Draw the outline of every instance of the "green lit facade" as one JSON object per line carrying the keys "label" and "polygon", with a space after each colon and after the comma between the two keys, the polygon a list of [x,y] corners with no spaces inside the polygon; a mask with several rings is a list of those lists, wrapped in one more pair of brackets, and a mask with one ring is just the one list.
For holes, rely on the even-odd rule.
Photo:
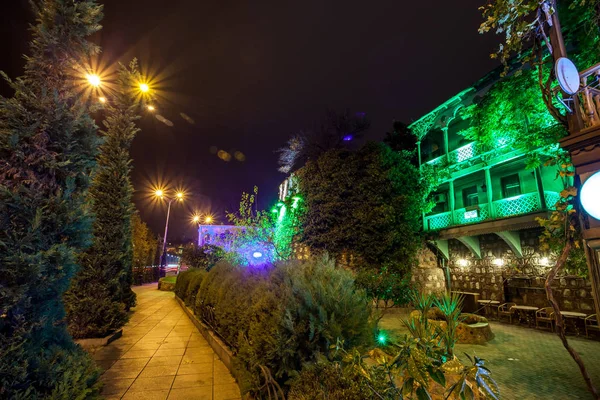
{"label": "green lit facade", "polygon": [[[419,162],[422,169],[433,167],[438,173],[438,186],[434,196],[435,207],[423,216],[423,230],[429,235],[432,252],[437,256],[437,265],[421,265],[414,273],[413,281],[426,288],[450,286],[452,290],[472,293],[478,298],[543,307],[547,305],[543,284],[545,273],[557,255],[540,251],[539,238],[542,231],[536,218],[547,218],[558,200],[564,184],[557,177],[557,166],[528,166],[532,146],[520,146],[520,132],[515,133],[515,116],[508,117],[511,131],[494,133],[493,145],[468,140],[463,133],[477,125],[477,121],[469,120],[467,109],[476,106],[499,78],[490,75],[472,87],[463,91],[409,126],[418,139]],[[585,280],[576,278],[566,283],[565,290],[559,301],[563,309],[590,313],[593,303],[590,292],[578,289],[587,285]],[[537,115],[530,118],[523,116],[523,131],[537,128],[528,124],[529,121],[546,121],[545,116]],[[540,154],[546,153],[547,149],[539,149]],[[571,293],[582,293],[577,298]]]}
{"label": "green lit facade", "polygon": [[423,230],[428,231],[438,231],[440,247],[447,257],[446,247],[443,241],[452,238],[460,240],[466,236],[470,242],[476,242],[478,234],[509,230],[516,238],[520,229],[536,227],[535,217],[545,217],[559,199],[558,194],[562,189],[562,183],[556,179],[556,168],[543,166],[532,169],[526,168],[527,154],[504,140],[502,132],[498,132],[496,148],[486,149],[477,142],[469,141],[458,132],[468,129],[473,122],[461,117],[461,110],[483,96],[489,85],[479,89],[471,88],[460,93],[409,126],[418,138],[419,163],[432,166],[440,173],[439,187],[434,196],[435,207],[423,219]]}

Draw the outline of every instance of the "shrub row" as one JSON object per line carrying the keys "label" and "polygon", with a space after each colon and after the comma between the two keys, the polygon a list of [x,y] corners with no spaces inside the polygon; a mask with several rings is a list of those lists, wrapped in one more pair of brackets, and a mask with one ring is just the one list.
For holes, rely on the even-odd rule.
{"label": "shrub row", "polygon": [[259,387],[270,381],[273,386],[281,385],[285,392],[290,377],[295,376],[305,363],[315,361],[323,354],[328,354],[332,346],[338,345],[343,347],[368,346],[373,343],[374,329],[365,292],[356,288],[352,276],[348,271],[335,267],[333,261],[326,258],[316,258],[304,262],[292,261],[260,268],[240,268],[223,261],[219,263],[208,273],[197,269],[191,269],[179,275],[175,289],[176,295],[186,302],[203,321],[211,326],[231,347],[236,354],[236,364],[241,376],[240,386],[244,392],[259,394]]}

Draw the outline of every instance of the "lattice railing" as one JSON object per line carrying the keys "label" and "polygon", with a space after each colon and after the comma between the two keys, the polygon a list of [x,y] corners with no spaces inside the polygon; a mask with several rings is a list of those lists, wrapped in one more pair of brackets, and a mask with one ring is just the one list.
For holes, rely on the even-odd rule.
{"label": "lattice railing", "polygon": [[490,218],[489,208],[487,204],[481,204],[477,210],[472,210],[468,211],[464,208],[459,209],[455,210],[454,218],[455,224],[466,224],[477,223],[485,220]]}
{"label": "lattice railing", "polygon": [[426,162],[427,164],[434,165],[441,164],[445,157],[445,155],[442,155]]}
{"label": "lattice railing", "polygon": [[463,161],[467,160],[476,156],[477,154],[475,143],[471,143],[454,150],[449,153],[449,159],[450,163],[459,163]]}
{"label": "lattice railing", "polygon": [[436,214],[431,216],[425,217],[427,222],[427,226],[429,230],[436,230],[444,228],[450,226],[452,222],[451,219],[451,212],[446,212],[444,213]]}
{"label": "lattice railing", "polygon": [[559,193],[555,192],[548,191],[544,191],[544,195],[547,208],[552,210],[556,209],[555,208],[556,203],[560,200],[560,196]]}
{"label": "lattice railing", "polygon": [[497,218],[500,218],[529,213],[534,211],[541,210],[538,193],[534,192],[496,201],[493,202]]}

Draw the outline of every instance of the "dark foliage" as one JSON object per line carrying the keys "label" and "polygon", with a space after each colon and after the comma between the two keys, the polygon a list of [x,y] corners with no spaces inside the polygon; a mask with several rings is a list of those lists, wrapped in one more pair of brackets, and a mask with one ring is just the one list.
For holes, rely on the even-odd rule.
{"label": "dark foliage", "polygon": [[135,305],[135,295],[131,289],[133,282],[132,261],[133,257],[131,219],[133,212],[132,196],[133,188],[130,181],[131,161],[129,150],[133,138],[139,130],[134,123],[138,116],[139,102],[134,93],[138,75],[137,64],[134,60],[128,69],[121,64],[118,72],[117,87],[106,107],[107,116],[104,122],[106,130],[101,132],[104,140],[101,147],[89,192],[89,199],[94,216],[92,246],[83,253],[80,258],[81,268],[64,297],[70,333],[76,338],[95,337],[103,337],[124,325],[128,318],[127,311]]}
{"label": "dark foliage", "polygon": [[315,160],[324,153],[331,150],[345,148],[355,140],[361,138],[370,126],[370,122],[364,113],[358,113],[352,114],[347,110],[343,113],[337,113],[330,110],[326,116],[316,128],[302,132],[292,137],[288,142],[287,146],[279,150],[280,158],[279,156],[280,171],[284,173],[288,174],[303,166],[310,160]]}
{"label": "dark foliage", "polygon": [[181,260],[182,264],[192,268],[199,268],[208,271],[219,261],[225,257],[225,253],[223,249],[217,246],[208,244],[203,246],[199,246],[195,243],[184,246]]}
{"label": "dark foliage", "polygon": [[349,253],[357,258],[357,267],[378,270],[385,267],[392,272],[401,273],[409,270],[414,263],[417,250],[422,245],[419,233],[421,227],[420,218],[423,211],[427,211],[429,205],[428,198],[434,180],[411,163],[412,154],[408,152],[396,152],[384,143],[369,143],[357,151],[352,152],[344,149],[327,152],[298,171],[299,189],[305,199],[302,203],[304,210],[301,216],[302,231],[299,239],[313,251],[326,251],[337,257]]}
{"label": "dark foliage", "polygon": [[132,260],[133,280],[134,284],[141,285],[139,284],[158,281],[159,273],[158,267],[152,267],[155,263],[155,259],[157,255],[158,241],[155,235],[141,219],[138,213],[134,213],[131,220],[132,234],[133,260]]}
{"label": "dark foliage", "polygon": [[387,132],[383,141],[387,145],[394,150],[399,151],[406,151],[415,152],[413,159],[417,164],[418,158],[416,153],[417,145],[417,137],[411,131],[405,123],[398,121],[393,121],[393,128],[392,132]]}
{"label": "dark foliage", "polygon": [[103,9],[91,0],[76,1],[48,0],[35,2],[36,25],[32,27],[32,39],[23,77],[9,83],[15,93],[12,98],[0,98],[0,277],[0,399],[91,398],[97,391],[95,384],[98,374],[91,359],[73,342],[66,329],[62,297],[77,269],[76,252],[88,245],[90,237],[90,219],[84,203],[97,145],[96,128],[72,76],[82,70],[86,60],[98,50],[85,39],[101,28],[99,24]]}
{"label": "dark foliage", "polygon": [[372,343],[373,332],[367,298],[363,292],[354,286],[352,275],[347,271],[335,267],[333,262],[324,258],[301,262],[288,262],[260,269],[235,267],[225,262],[219,262],[205,277],[200,270],[190,270],[179,275],[175,292],[179,297],[191,299],[192,292],[201,280],[193,309],[203,321],[213,327],[236,352],[239,369],[245,372],[245,378],[241,384],[244,391],[260,393],[259,388],[265,384],[263,371],[269,371],[275,382],[285,388],[287,380],[307,362],[315,361],[320,354],[328,354],[330,346],[341,340],[348,347]]}
{"label": "dark foliage", "polygon": [[373,379],[369,382],[356,371],[358,369],[345,367],[340,363],[321,360],[321,361],[305,365],[301,373],[293,378],[290,385],[290,392],[288,396],[288,400],[319,400],[323,399],[336,400],[361,400],[374,398],[375,394],[371,387],[378,391],[384,392],[387,388],[384,379]]}

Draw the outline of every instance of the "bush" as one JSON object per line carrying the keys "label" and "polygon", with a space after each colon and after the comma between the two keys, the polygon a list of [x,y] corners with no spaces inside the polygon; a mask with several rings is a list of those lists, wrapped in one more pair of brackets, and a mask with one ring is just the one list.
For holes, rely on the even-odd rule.
{"label": "bush", "polygon": [[195,275],[193,284],[189,270],[184,279],[178,280],[177,295],[183,298],[184,294],[183,285],[187,285],[189,291],[201,281],[194,305],[195,313],[214,329],[237,352],[237,365],[248,373],[240,384],[243,391],[258,392],[258,388],[265,383],[264,371],[271,375],[277,383],[285,388],[286,382],[301,369],[304,363],[316,361],[321,354],[327,354],[331,346],[340,343],[345,348],[371,344],[373,339],[373,330],[367,298],[364,292],[356,288],[350,272],[334,266],[333,261],[326,258],[319,258],[302,262],[296,261],[258,268],[240,268],[223,261],[219,263],[205,275]]}
{"label": "bush", "polygon": [[375,390],[383,392],[387,389],[385,381],[379,377],[379,379],[372,379],[368,382],[364,377],[359,374],[355,368],[343,367],[341,363],[337,362],[329,362],[325,360],[311,364],[307,364],[299,375],[293,378],[290,384],[290,389],[288,397],[289,400],[319,400],[323,399],[334,400],[361,400],[370,398],[374,398],[374,392],[368,386],[373,385]]}
{"label": "bush", "polygon": [[185,301],[189,285],[192,277],[201,271],[193,268],[186,271],[183,271],[178,274],[175,286],[175,292],[176,296]]}

